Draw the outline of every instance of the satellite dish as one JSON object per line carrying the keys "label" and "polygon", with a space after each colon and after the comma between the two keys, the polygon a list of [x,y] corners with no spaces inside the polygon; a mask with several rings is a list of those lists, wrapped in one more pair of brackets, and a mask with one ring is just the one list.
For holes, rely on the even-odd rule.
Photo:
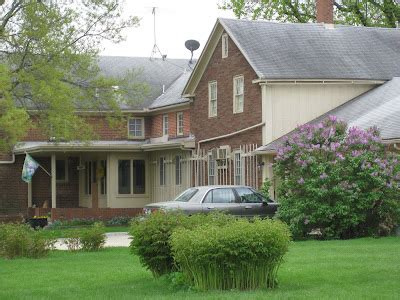
{"label": "satellite dish", "polygon": [[194,40],[188,40],[185,42],[185,46],[190,52],[191,50],[191,58],[189,63],[191,64],[192,63],[193,53],[193,52],[199,48],[200,44],[198,41]]}

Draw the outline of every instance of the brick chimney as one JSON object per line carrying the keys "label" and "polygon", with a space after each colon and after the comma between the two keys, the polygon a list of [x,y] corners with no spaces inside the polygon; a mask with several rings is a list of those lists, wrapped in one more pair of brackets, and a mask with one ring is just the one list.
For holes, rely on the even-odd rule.
{"label": "brick chimney", "polygon": [[333,0],[316,0],[316,19],[318,23],[333,24]]}

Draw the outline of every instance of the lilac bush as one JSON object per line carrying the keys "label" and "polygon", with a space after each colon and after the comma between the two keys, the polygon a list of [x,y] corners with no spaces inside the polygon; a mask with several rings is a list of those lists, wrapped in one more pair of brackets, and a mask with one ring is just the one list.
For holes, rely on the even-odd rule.
{"label": "lilac bush", "polygon": [[320,229],[323,238],[348,238],[375,235],[386,235],[391,233],[399,220],[400,176],[400,163],[398,155],[388,151],[382,142],[377,128],[372,128],[365,130],[355,127],[349,128],[345,122],[338,121],[336,117],[332,116],[317,124],[307,124],[299,127],[283,144],[278,150],[274,166],[274,173],[279,179],[279,200],[281,204],[278,216],[289,224],[294,237],[303,238],[313,230]]}

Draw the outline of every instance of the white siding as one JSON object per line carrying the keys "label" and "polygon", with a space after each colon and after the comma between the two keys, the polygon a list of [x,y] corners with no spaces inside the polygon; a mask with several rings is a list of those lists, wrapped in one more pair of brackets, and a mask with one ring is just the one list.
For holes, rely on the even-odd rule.
{"label": "white siding", "polygon": [[376,86],[371,84],[274,84],[262,85],[263,111],[263,120],[266,124],[263,136],[263,145],[267,144],[296,128],[297,126],[305,123],[369,90]]}

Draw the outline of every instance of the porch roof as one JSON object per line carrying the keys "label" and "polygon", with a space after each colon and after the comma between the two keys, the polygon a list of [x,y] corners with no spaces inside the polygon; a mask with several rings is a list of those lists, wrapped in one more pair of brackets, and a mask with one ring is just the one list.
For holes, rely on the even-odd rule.
{"label": "porch roof", "polygon": [[63,152],[67,151],[74,152],[84,152],[107,151],[114,151],[118,152],[127,151],[149,151],[169,149],[179,148],[188,149],[194,148],[194,137],[187,137],[183,138],[179,138],[167,140],[154,140],[132,141],[127,140],[113,141],[91,141],[83,142],[75,141],[54,143],[56,142],[42,141],[30,141],[17,144],[14,148],[14,154],[46,152]]}

